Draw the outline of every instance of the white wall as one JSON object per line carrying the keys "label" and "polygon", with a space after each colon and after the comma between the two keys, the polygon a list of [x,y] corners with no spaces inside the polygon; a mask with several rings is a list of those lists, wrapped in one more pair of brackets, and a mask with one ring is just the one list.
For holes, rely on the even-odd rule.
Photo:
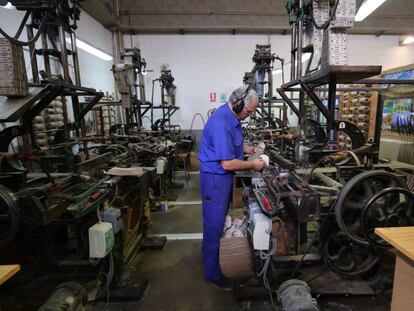
{"label": "white wall", "polygon": [[[104,61],[86,52],[79,49],[78,56],[80,65],[81,81],[82,86],[95,88],[98,90],[114,92],[114,81],[112,73],[110,70],[112,66],[112,61]],[[111,32],[107,30],[95,20],[84,12],[82,11],[76,32],[79,38],[95,47],[100,49],[109,54],[112,54],[112,39]],[[24,11],[11,10],[0,7],[0,27],[10,35],[14,36],[20,23],[24,15]],[[25,56],[28,78],[32,78],[31,68],[29,66],[30,57],[27,47],[25,50]],[[23,41],[27,41],[26,31],[24,30],[20,38]],[[43,69],[43,63],[38,56],[39,65],[39,69]],[[37,43],[40,43],[40,38]]]}
{"label": "white wall", "polygon": [[[160,67],[166,63],[176,79],[177,91],[177,104],[181,107],[173,118],[174,123],[181,124],[182,128],[189,129],[193,115],[199,111],[205,117],[208,110],[219,105],[219,103],[214,104],[209,101],[209,92],[216,92],[218,97],[223,91],[228,97],[232,90],[242,84],[242,80],[245,71],[250,71],[253,66],[252,58],[256,44],[272,43],[272,51],[289,62],[290,36],[274,35],[270,36],[264,35],[138,35],[124,37],[125,47],[134,46],[140,48],[149,68],[155,72],[149,72],[145,78],[147,98],[151,97],[151,81],[160,76]],[[383,69],[387,69],[414,63],[414,45],[402,47],[398,45],[398,36],[354,36],[349,37],[349,64],[354,65],[382,65]],[[154,103],[159,104],[159,88],[156,86]],[[281,75],[275,75],[275,86],[281,85]],[[194,124],[195,129],[201,128],[201,122],[197,119]],[[289,70],[287,70],[285,79],[289,78]]]}

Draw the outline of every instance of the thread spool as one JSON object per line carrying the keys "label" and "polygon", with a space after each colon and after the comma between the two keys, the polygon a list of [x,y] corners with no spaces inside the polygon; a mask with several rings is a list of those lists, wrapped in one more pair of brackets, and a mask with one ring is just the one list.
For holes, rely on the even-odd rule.
{"label": "thread spool", "polygon": [[364,105],[359,107],[358,106],[358,110],[361,112],[367,112],[369,109],[369,107]]}

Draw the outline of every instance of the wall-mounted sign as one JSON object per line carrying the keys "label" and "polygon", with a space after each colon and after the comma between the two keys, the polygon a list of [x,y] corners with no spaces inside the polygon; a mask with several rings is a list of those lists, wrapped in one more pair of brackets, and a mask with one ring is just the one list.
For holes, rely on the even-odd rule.
{"label": "wall-mounted sign", "polygon": [[210,103],[216,102],[216,94],[217,93],[214,92],[210,93]]}

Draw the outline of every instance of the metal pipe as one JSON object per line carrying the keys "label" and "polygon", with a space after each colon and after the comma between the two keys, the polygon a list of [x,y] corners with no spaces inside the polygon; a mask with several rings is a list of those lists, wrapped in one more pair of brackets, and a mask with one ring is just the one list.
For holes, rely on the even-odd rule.
{"label": "metal pipe", "polygon": [[70,84],[69,66],[68,61],[66,44],[65,31],[63,25],[63,21],[61,17],[61,12],[60,14],[61,8],[59,4],[56,10],[56,13],[59,19],[59,27],[58,25],[59,32],[60,46],[61,50],[60,52],[62,68],[63,68],[63,72],[64,80],[66,84]]}
{"label": "metal pipe", "polygon": [[272,67],[269,67],[268,72],[268,96],[269,100],[268,107],[268,114],[270,118],[271,116],[271,101],[273,97],[273,80],[272,71]]}
{"label": "metal pipe", "polygon": [[[299,79],[302,75],[302,49],[303,29],[303,21],[300,17],[299,19],[298,26],[298,32],[297,37],[298,35],[297,58],[297,79]],[[303,0],[301,0],[299,2],[300,10],[302,13],[303,7]]]}
{"label": "metal pipe", "polygon": [[79,64],[77,47],[76,40],[77,37],[74,31],[70,33],[71,42],[72,56],[74,67],[75,79],[75,83],[77,86],[81,86],[80,69]]}
{"label": "metal pipe", "polygon": [[328,108],[330,115],[329,121],[328,119],[327,122],[327,133],[329,133],[329,140],[332,141],[336,141],[335,137],[334,136],[335,123],[336,99],[336,82],[334,81],[329,83],[328,100]]}
{"label": "metal pipe", "polygon": [[316,170],[313,172],[313,176],[317,177],[324,185],[338,189],[340,189],[344,186],[342,184],[331,178]]}
{"label": "metal pipe", "polygon": [[296,36],[296,27],[292,27],[291,40],[291,67],[290,78],[290,82],[294,80],[295,80],[296,73],[295,75],[296,60],[295,56]]}

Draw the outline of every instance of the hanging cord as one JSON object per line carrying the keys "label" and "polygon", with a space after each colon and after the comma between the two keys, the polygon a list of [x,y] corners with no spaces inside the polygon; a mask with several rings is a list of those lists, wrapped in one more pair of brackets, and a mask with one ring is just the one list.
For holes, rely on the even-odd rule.
{"label": "hanging cord", "polygon": [[107,273],[104,272],[100,272],[97,277],[98,278],[102,276],[105,278],[106,300],[106,302],[104,307],[103,308],[104,311],[107,310],[107,307],[109,303],[109,287],[113,279],[114,271],[114,265],[112,252],[110,252],[109,255],[109,268]]}
{"label": "hanging cord", "polygon": [[13,38],[17,40],[20,36],[22,32],[26,22],[27,22],[27,20],[30,15],[30,11],[27,11],[20,25],[18,30]]}
{"label": "hanging cord", "polygon": [[17,40],[14,38],[10,36],[1,28],[0,29],[0,34],[1,34],[8,40],[14,44],[20,46],[28,46],[36,42],[40,36],[43,31],[43,29],[50,14],[50,12],[47,12],[43,19],[35,36],[30,40],[26,42],[24,42]]}
{"label": "hanging cord", "polygon": [[333,11],[332,12],[332,13],[327,21],[325,21],[322,25],[318,25],[314,19],[313,14],[313,10],[312,13],[312,23],[316,29],[320,30],[324,30],[327,29],[334,18],[336,14],[337,9],[339,2],[339,0],[336,1]]}
{"label": "hanging cord", "polygon": [[200,113],[196,113],[193,117],[190,128],[189,135],[191,135],[193,127],[194,122],[196,117],[199,116],[201,119],[203,123],[203,129],[205,125],[205,121],[203,117]]}
{"label": "hanging cord", "polygon": [[115,183],[115,192],[113,198],[109,204],[109,207],[111,207],[111,206],[115,201],[118,195],[119,188],[118,183]]}
{"label": "hanging cord", "polygon": [[276,250],[277,248],[277,242],[275,238],[274,237],[271,241],[271,249],[268,251],[261,250],[260,253],[260,259],[264,260],[264,264],[262,270],[259,272],[258,277],[262,276],[263,283],[265,287],[269,292],[271,303],[274,309],[277,310],[273,299],[273,292],[277,292],[271,289],[267,275],[268,270],[272,256]]}

